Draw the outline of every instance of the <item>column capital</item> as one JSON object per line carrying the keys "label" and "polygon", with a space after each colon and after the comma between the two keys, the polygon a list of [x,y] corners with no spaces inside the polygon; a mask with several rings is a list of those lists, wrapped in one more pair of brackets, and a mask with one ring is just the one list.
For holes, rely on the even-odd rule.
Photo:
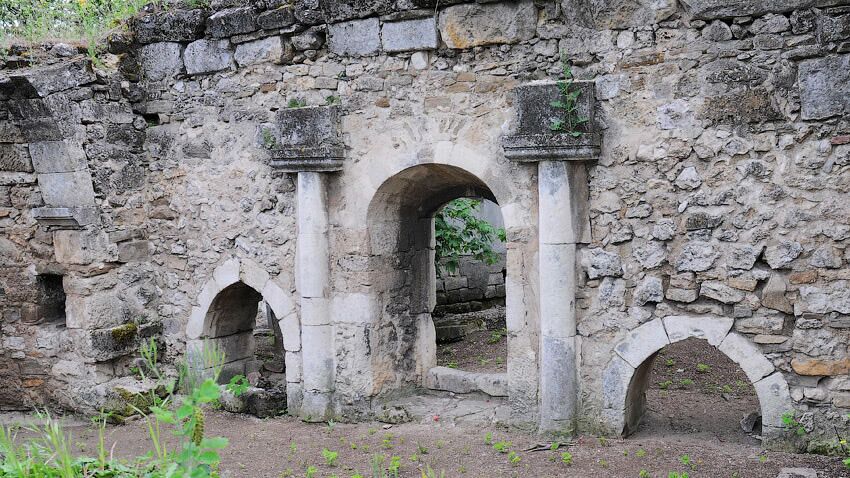
{"label": "column capital", "polygon": [[327,172],[338,171],[342,169],[345,152],[342,136],[338,106],[315,106],[311,107],[289,108],[277,112],[274,130],[263,129],[263,141],[271,156],[270,164],[274,170],[281,172]]}
{"label": "column capital", "polygon": [[547,81],[545,82],[534,82],[518,86],[514,90],[514,103],[516,114],[514,131],[503,139],[502,144],[505,155],[508,159],[523,162],[533,162],[550,160],[563,161],[580,161],[597,159],[600,155],[601,143],[601,134],[595,122],[594,112],[596,103],[594,94],[595,86],[593,81],[576,81],[572,82],[570,91],[578,92],[575,115],[588,120],[575,129],[578,134],[553,129],[559,120],[563,120],[565,112],[552,104],[564,100],[558,82]]}

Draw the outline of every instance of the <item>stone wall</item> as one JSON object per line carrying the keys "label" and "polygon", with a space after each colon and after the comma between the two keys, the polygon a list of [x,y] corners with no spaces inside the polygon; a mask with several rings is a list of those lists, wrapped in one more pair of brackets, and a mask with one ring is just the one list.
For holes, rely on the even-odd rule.
{"label": "stone wall", "polygon": [[[214,291],[202,288],[230,257],[249,258],[261,266],[286,300],[295,301],[295,187],[292,175],[274,175],[269,163],[276,113],[295,99],[311,105],[340,104],[347,161],[341,173],[332,173],[328,184],[337,408],[361,407],[388,384],[407,381],[390,375],[392,365],[355,352],[371,339],[393,337],[399,322],[388,315],[375,330],[369,324],[387,310],[366,299],[375,283],[362,283],[363,272],[377,273],[367,226],[371,197],[385,181],[406,168],[429,163],[449,164],[469,170],[493,191],[508,224],[509,391],[517,423],[536,423],[538,364],[536,168],[507,162],[499,146],[515,109],[512,88],[527,81],[558,78],[560,51],[572,61],[576,77],[595,82],[598,127],[604,136],[601,156],[588,166],[590,242],[581,246],[577,288],[579,363],[579,429],[616,431],[625,404],[606,402],[604,377],[623,378],[614,370],[635,330],[669,341],[668,316],[732,318],[731,330],[767,361],[762,371],[787,383],[792,407],[817,440],[829,438],[834,423],[846,436],[849,399],[850,247],[850,6],[842,0],[757,1],[529,1],[484,3],[412,1],[270,2],[213,2],[212,10],[174,8],[135,19],[131,33],[112,37],[107,63],[119,68],[94,71],[77,59],[32,71],[9,59],[0,79],[0,228],[0,293],[3,373],[4,403],[26,407],[43,395],[72,407],[90,403],[89,386],[125,376],[130,344],[99,355],[100,340],[130,322],[161,331],[171,361],[182,353],[189,316]],[[25,325],[23,318],[38,306],[37,273],[64,274],[67,327]],[[511,304],[525,304],[521,314],[511,317]],[[42,74],[55,67],[62,75]]]}

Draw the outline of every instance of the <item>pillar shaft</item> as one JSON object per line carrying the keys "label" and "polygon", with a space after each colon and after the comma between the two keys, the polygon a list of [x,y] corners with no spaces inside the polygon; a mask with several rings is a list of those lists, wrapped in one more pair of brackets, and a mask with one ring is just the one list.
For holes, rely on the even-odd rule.
{"label": "pillar shaft", "polygon": [[575,299],[576,229],[573,219],[571,193],[572,167],[567,161],[545,161],[538,162],[539,226],[539,280],[541,333],[540,352],[541,375],[540,382],[540,431],[570,433],[574,431],[577,402],[577,373]]}
{"label": "pillar shaft", "polygon": [[326,180],[322,172],[299,172],[297,180],[297,229],[296,280],[300,303],[302,332],[302,352],[304,387],[301,417],[322,422],[331,412],[330,399],[334,383],[334,363],[332,343],[332,328],[329,311],[329,265],[328,220]]}

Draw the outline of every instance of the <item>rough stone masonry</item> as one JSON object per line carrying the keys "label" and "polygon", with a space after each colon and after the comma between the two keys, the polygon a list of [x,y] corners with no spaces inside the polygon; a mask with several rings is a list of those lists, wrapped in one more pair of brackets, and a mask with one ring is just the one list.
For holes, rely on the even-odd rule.
{"label": "rough stone masonry", "polygon": [[[140,388],[131,371],[140,341],[158,337],[167,363],[175,364],[207,342],[223,347],[232,374],[253,370],[250,309],[261,298],[281,328],[288,408],[305,419],[375,417],[386,399],[427,388],[488,393],[510,405],[509,424],[548,431],[628,434],[642,418],[647,371],[657,351],[672,342],[695,336],[706,340],[741,366],[759,393],[766,445],[780,448],[795,440],[780,418],[793,411],[813,443],[848,435],[850,384],[850,2],[815,0],[462,1],[214,0],[209,8],[150,10],[112,36],[100,67],[59,47],[33,66],[12,53],[0,73],[0,408],[52,405],[82,411],[121,406],[122,393]],[[465,195],[490,199],[500,206],[507,231],[506,290],[509,372],[492,377],[435,368],[434,335],[433,213],[447,201]],[[578,140],[550,130],[561,55],[572,63],[584,113],[593,118]]]}

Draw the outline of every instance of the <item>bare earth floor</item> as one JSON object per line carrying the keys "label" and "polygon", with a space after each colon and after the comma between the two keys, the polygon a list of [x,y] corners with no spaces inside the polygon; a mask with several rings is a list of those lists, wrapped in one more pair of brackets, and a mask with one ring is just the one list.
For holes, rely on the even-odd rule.
{"label": "bare earth floor", "polygon": [[[756,446],[737,443],[723,443],[718,440],[681,432],[656,435],[650,433],[624,440],[601,440],[586,435],[556,451],[524,451],[542,442],[540,436],[488,426],[459,424],[448,418],[435,421],[432,417],[421,422],[386,427],[379,423],[345,424],[307,424],[290,417],[264,419],[213,411],[207,415],[207,434],[229,437],[231,445],[223,452],[222,477],[302,477],[310,464],[320,469],[315,477],[350,477],[357,473],[367,477],[372,477],[370,461],[375,455],[385,455],[387,464],[392,456],[402,457],[399,476],[421,478],[420,468],[426,463],[438,470],[445,470],[446,477],[639,477],[641,470],[647,470],[648,476],[666,478],[671,471],[688,471],[691,477],[775,478],[782,467],[809,467],[817,469],[821,478],[847,477],[838,459],[818,456],[763,452]],[[145,453],[150,445],[142,421],[135,421],[122,426],[108,427],[107,446],[113,447],[116,456],[127,457]],[[80,420],[69,428],[74,436],[72,443],[91,455],[95,452],[96,432]],[[521,459],[512,466],[506,453],[501,453],[485,443],[487,432],[492,434],[492,442],[507,441]],[[323,448],[340,452],[336,467],[327,466],[322,457]],[[563,464],[562,454],[567,449],[572,455],[572,465]],[[689,455],[692,466],[682,465],[683,455]]]}

